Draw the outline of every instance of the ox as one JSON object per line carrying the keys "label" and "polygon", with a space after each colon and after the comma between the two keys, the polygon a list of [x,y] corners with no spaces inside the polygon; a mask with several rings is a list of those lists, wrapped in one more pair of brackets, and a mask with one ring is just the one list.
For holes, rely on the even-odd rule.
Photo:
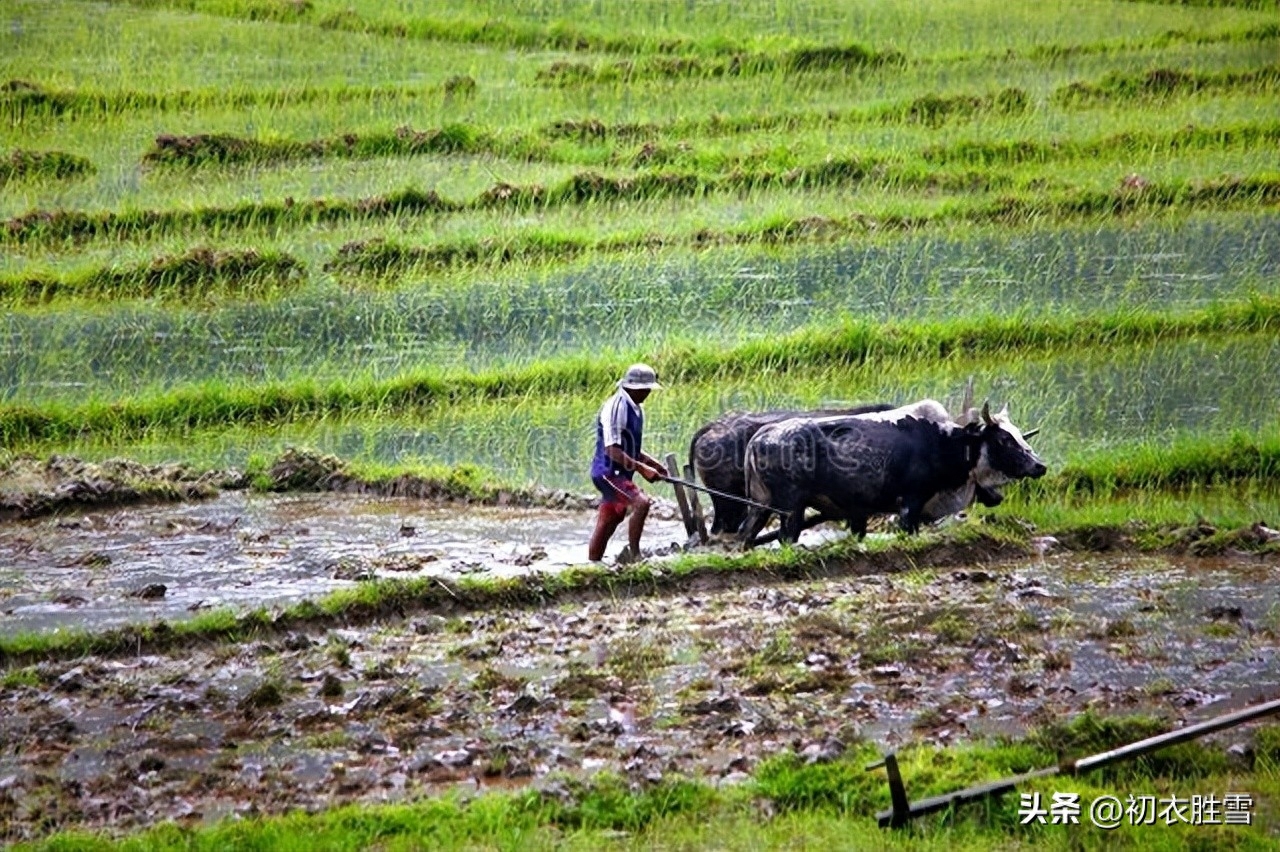
{"label": "ox", "polygon": [[[746,496],[744,461],[748,442],[763,426],[797,417],[823,417],[888,411],[894,407],[887,404],[872,404],[843,409],[804,411],[777,411],[754,413],[733,413],[725,415],[699,429],[690,442],[690,463],[697,475],[707,487],[729,494]],[[711,533],[737,533],[747,513],[743,504],[712,494],[713,520]]]}
{"label": "ox", "polygon": [[[952,418],[941,404],[930,399],[895,408],[885,404],[870,404],[846,409],[803,412],[789,411],[728,414],[704,426],[695,433],[690,443],[690,464],[707,487],[729,494],[747,496],[744,466],[747,443],[764,426],[796,417],[811,418],[848,415],[889,422],[908,416],[949,423]],[[975,471],[975,480],[956,490],[937,495],[925,508],[922,518],[926,524],[962,510],[975,500],[987,506],[998,505],[1003,498],[995,488],[1007,481],[983,469]],[[729,534],[738,532],[746,515],[745,505],[711,494],[714,512],[711,532]],[[957,421],[962,425],[977,416],[976,409],[971,409],[973,387],[969,384],[962,406],[963,413]],[[805,523],[806,528],[830,519],[820,515]]]}
{"label": "ox", "polygon": [[[744,469],[748,497],[785,513],[780,538],[795,543],[805,526],[805,507],[817,508],[824,518],[846,519],[852,532],[863,537],[870,515],[897,512],[902,529],[913,534],[930,515],[925,508],[938,498],[930,511],[965,505],[977,493],[1015,479],[1044,476],[1046,468],[1008,417],[1007,407],[993,417],[985,404],[980,418],[965,423],[913,415],[895,417],[888,414],[787,419],[760,428],[747,445]],[[752,546],[771,513],[765,509],[751,508],[741,530],[744,546]],[[927,410],[941,404],[925,401]]]}

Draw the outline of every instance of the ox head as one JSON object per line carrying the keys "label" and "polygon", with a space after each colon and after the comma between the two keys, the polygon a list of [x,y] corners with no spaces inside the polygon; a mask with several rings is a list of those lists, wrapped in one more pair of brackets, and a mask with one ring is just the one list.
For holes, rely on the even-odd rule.
{"label": "ox head", "polygon": [[1038,478],[1046,474],[1046,466],[1027,442],[1027,438],[1035,434],[1040,430],[1031,430],[1024,435],[1010,420],[1007,405],[993,416],[989,409],[989,403],[984,403],[980,413],[981,421],[981,453],[975,473],[977,484],[990,488],[1018,479],[1027,478]]}

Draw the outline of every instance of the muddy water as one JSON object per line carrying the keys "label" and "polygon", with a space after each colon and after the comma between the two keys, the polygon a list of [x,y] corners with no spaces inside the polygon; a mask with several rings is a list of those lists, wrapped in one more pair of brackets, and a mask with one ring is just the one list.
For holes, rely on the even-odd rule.
{"label": "muddy water", "polygon": [[[94,629],[123,623],[188,617],[202,609],[223,606],[250,607],[282,604],[323,594],[368,577],[481,574],[494,576],[582,564],[594,519],[592,513],[489,507],[440,506],[421,501],[334,495],[260,495],[228,491],[208,502],[126,509],[0,525],[0,634],[71,627]],[[653,516],[646,527],[645,548],[663,548],[685,540],[681,523]],[[625,544],[625,531],[617,532],[607,553],[613,555]],[[156,584],[166,587],[162,597],[135,597]]]}
{"label": "muddy water", "polygon": [[[161,821],[206,822],[237,815],[404,799],[458,787],[556,786],[558,774],[588,775],[606,768],[642,785],[675,773],[735,784],[767,757],[788,749],[822,758],[861,738],[882,746],[925,741],[948,743],[1070,719],[1081,712],[1162,714],[1172,726],[1280,695],[1280,561],[1242,557],[1225,560],[1050,555],[1014,564],[673,594],[665,597],[592,601],[447,618],[422,614],[359,627],[229,646],[202,645],[163,655],[48,663],[6,674],[11,685],[0,692],[0,823],[7,841],[67,826],[129,828]],[[395,546],[404,509],[360,512],[368,546]],[[292,505],[268,501],[266,524],[326,529],[312,519],[324,514],[303,500]],[[1244,728],[1221,735],[1222,748],[1252,736]]]}

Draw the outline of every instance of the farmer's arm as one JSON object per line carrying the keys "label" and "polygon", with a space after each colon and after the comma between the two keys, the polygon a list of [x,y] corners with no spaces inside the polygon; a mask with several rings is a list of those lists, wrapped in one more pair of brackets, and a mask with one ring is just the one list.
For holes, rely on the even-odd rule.
{"label": "farmer's arm", "polygon": [[642,451],[640,454],[640,460],[653,467],[662,475],[669,475],[670,473],[660,461]]}
{"label": "farmer's arm", "polygon": [[609,458],[623,470],[632,470],[640,472],[647,479],[652,480],[657,475],[666,475],[666,469],[642,452],[639,459],[630,456],[623,451],[621,444],[613,444],[606,447],[605,451]]}

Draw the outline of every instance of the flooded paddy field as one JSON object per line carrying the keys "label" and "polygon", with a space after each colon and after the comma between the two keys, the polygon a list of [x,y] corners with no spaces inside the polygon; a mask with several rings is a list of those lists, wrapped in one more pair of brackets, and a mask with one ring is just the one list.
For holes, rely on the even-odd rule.
{"label": "flooded paddy field", "polygon": [[[1101,450],[1152,443],[1168,446],[1194,435],[1268,434],[1280,421],[1280,374],[1271,367],[1280,357],[1280,344],[1272,335],[1235,338],[1203,338],[1143,345],[1099,353],[1090,350],[1026,359],[978,373],[978,388],[997,407],[1007,402],[1017,423],[1044,429],[1034,444],[1053,470]],[[515,407],[505,400],[471,402],[398,416],[382,414],[301,421],[274,428],[230,427],[191,432],[176,439],[154,434],[130,443],[115,437],[78,439],[57,448],[83,458],[104,459],[120,455],[154,464],[181,457],[214,467],[243,466],[252,455],[273,456],[289,446],[306,446],[347,459],[388,464],[417,458],[450,464],[475,464],[513,482],[536,481],[551,488],[583,488],[583,460],[590,457],[595,436],[584,427],[597,412],[599,401],[581,394],[531,395]],[[957,401],[973,365],[963,361],[901,374],[853,368],[794,370],[785,381],[748,376],[693,384],[674,383],[648,403],[647,445],[686,461],[689,436],[723,412],[846,405],[873,400],[902,401],[929,398]]]}
{"label": "flooded paddy field", "polygon": [[[1171,724],[1210,716],[1280,694],[1276,640],[1280,625],[1280,563],[1274,556],[1204,559],[1050,552],[1030,560],[878,575],[740,588],[694,587],[655,597],[571,601],[543,608],[417,615],[232,645],[204,644],[166,654],[90,657],[9,670],[0,697],[0,810],[14,838],[72,825],[125,829],[169,819],[192,825],[234,815],[320,809],[345,801],[398,801],[444,791],[532,785],[553,791],[562,778],[611,771],[642,784],[679,774],[728,785],[745,779],[760,760],[783,750],[827,758],[862,740],[895,747],[918,742],[950,743],[1014,734],[1086,711],[1160,714]],[[426,531],[432,515],[385,507],[345,526],[321,516],[304,520],[322,542],[364,529],[363,547],[394,550],[398,524],[410,521]],[[204,514],[169,513],[189,523],[240,516],[246,531],[302,523],[298,501],[259,507],[208,504]],[[328,578],[298,581],[319,589]],[[1246,742],[1247,731],[1224,738]]]}
{"label": "flooded paddy field", "polygon": [[[961,234],[923,234],[840,246],[734,249],[610,260],[599,258],[560,267],[443,276],[430,270],[408,270],[403,286],[393,290],[336,282],[327,273],[299,292],[269,302],[215,306],[205,310],[146,302],[60,307],[0,316],[0,401],[47,404],[174,388],[202,382],[335,381],[357,376],[384,379],[421,367],[482,370],[591,354],[612,348],[610,310],[624,307],[632,316],[630,345],[640,348],[707,339],[726,346],[783,335],[845,316],[903,324],[996,314],[1043,318],[1155,309],[1190,310],[1275,292],[1280,216],[1264,211],[1191,216],[1184,220],[1030,230],[976,229]],[[298,241],[314,245],[318,238],[308,231]]]}
{"label": "flooded paddy field", "polygon": [[[320,595],[372,578],[426,576],[454,579],[462,575],[507,576],[532,570],[553,570],[585,561],[587,540],[595,513],[507,507],[442,505],[415,500],[326,494],[286,495],[228,491],[206,502],[138,507],[0,524],[0,635],[65,628],[96,630],[128,623],[181,619],[210,608],[277,606]],[[671,504],[656,506],[646,530],[645,548],[671,548],[687,538]],[[625,543],[620,532],[610,553]]]}

